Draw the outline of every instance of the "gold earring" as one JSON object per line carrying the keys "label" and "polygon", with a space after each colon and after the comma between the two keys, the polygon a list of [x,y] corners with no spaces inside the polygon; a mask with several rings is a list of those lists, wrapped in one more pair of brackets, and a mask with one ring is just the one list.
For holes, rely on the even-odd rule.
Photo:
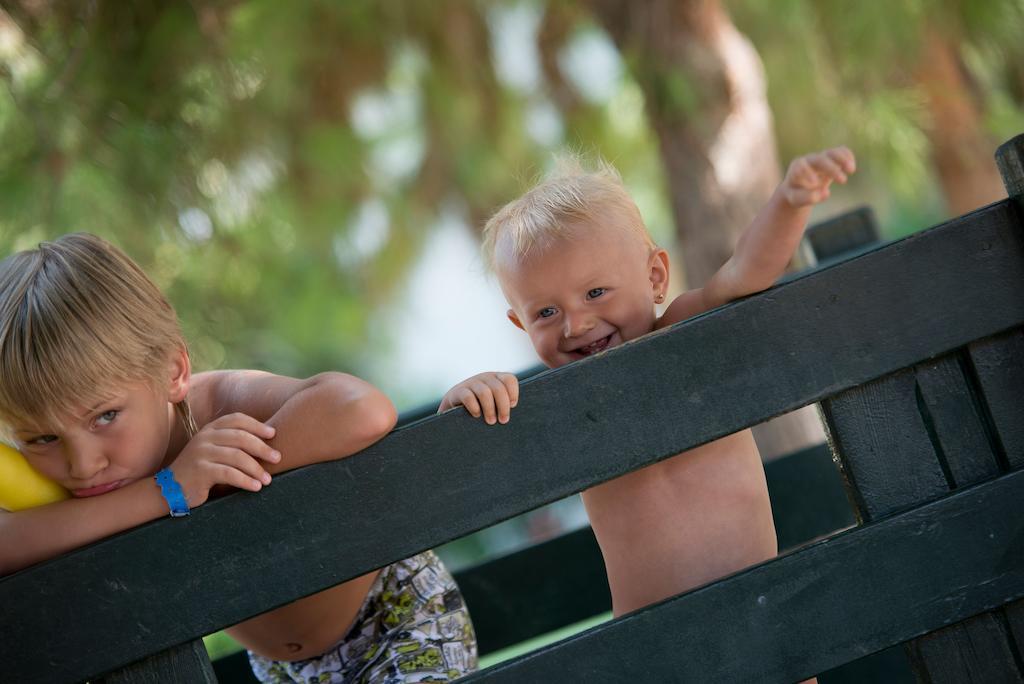
{"label": "gold earring", "polygon": [[659,293],[655,298],[655,302],[657,303],[661,303],[665,300],[665,296],[663,293]]}

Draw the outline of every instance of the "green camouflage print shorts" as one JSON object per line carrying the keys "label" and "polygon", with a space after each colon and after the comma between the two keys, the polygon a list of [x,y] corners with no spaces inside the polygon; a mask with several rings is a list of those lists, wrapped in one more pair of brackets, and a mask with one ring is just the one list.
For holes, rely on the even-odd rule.
{"label": "green camouflage print shorts", "polygon": [[475,634],[469,615],[454,579],[431,550],[384,568],[373,583],[352,627],[341,641],[321,656],[298,661],[275,661],[249,652],[249,660],[258,681],[271,684],[314,683],[375,684],[407,684],[423,682],[448,682],[477,669],[477,651]]}

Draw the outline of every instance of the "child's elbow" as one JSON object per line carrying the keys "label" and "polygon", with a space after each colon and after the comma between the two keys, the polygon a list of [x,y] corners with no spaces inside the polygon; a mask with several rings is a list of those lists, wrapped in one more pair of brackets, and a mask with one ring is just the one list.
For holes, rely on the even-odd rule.
{"label": "child's elbow", "polygon": [[318,382],[333,385],[339,395],[344,397],[347,432],[359,441],[368,444],[378,440],[390,432],[397,422],[397,410],[387,396],[374,386],[353,376],[340,373],[324,373],[317,377]]}
{"label": "child's elbow", "polygon": [[397,411],[392,402],[379,390],[374,389],[373,393],[364,398],[360,405],[360,416],[357,423],[358,428],[364,439],[372,443],[387,435],[396,425],[398,416]]}

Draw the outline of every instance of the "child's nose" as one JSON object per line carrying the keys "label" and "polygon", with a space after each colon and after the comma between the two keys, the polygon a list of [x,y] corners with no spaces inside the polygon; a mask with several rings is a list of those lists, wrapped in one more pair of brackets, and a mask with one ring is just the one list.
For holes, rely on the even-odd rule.
{"label": "child's nose", "polygon": [[564,334],[565,338],[571,338],[578,337],[586,333],[594,326],[591,317],[582,314],[574,313],[566,313],[565,317]]}
{"label": "child's nose", "polygon": [[74,478],[80,480],[89,480],[104,469],[108,465],[108,461],[101,449],[92,446],[84,445],[79,446],[69,445],[67,457],[69,465],[70,475]]}

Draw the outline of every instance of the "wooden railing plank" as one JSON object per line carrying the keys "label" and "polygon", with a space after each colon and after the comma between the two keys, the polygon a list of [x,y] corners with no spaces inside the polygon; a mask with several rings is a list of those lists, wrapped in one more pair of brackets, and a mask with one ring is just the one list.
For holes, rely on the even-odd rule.
{"label": "wooden railing plank", "polygon": [[1020,420],[1017,406],[1021,399],[1021,389],[1024,385],[1024,331],[1017,329],[993,338],[970,344],[970,357],[1009,468],[1024,468],[1024,421]]}
{"label": "wooden railing plank", "polygon": [[[870,521],[924,501],[933,500],[947,493],[950,487],[937,454],[930,440],[927,427],[917,407],[915,371],[907,369],[840,394],[824,402],[822,408],[829,430],[830,439],[842,458],[840,463],[862,520]],[[919,499],[909,501],[905,491],[906,482],[913,482]]]}
{"label": "wooden railing plank", "polygon": [[[995,436],[986,426],[992,422],[975,390],[976,383],[964,353],[959,351],[852,389],[823,402],[823,411],[843,469],[853,475],[846,479],[863,520],[873,520],[942,496],[948,491],[998,475],[1005,466],[1000,460]],[[1023,675],[1001,613],[995,613],[941,629],[906,646],[921,681],[942,682],[965,681],[1017,681]],[[1015,400],[1011,406],[1018,422],[1024,419],[1024,405]],[[1024,552],[1012,561],[1024,566]],[[961,552],[951,546],[951,553]]]}
{"label": "wooden railing plank", "polygon": [[[647,464],[872,379],[1024,323],[1024,236],[1015,206],[1005,201],[666,330],[525,382],[515,420],[502,427],[490,427],[457,411],[397,431],[355,457],[285,473],[258,495],[240,493],[204,505],[185,521],[163,519],[0,580],[0,601],[14,618],[0,622],[0,659],[9,673],[64,679],[94,675],[225,626]],[[89,615],[91,619],[67,622],[55,633],[50,620],[58,614]],[[39,643],[47,643],[46,663],[33,656]]]}
{"label": "wooden railing plank", "polygon": [[1017,684],[1024,683],[1024,677],[1018,667],[1013,650],[1007,639],[1006,628],[996,611],[977,616],[916,640],[910,649],[916,669],[926,677],[929,684],[963,684],[968,682]]}
{"label": "wooden railing plank", "polygon": [[[456,573],[456,578],[473,617],[481,653],[485,654],[612,610],[601,553],[592,531],[587,527]],[[780,547],[787,549],[852,525],[854,520],[828,447],[822,444],[767,463],[765,470]]]}
{"label": "wooden railing plank", "polygon": [[919,407],[929,426],[932,440],[938,450],[954,487],[967,486],[998,475],[1000,471],[999,459],[991,441],[994,437],[987,434],[986,419],[972,388],[973,382],[964,372],[965,359],[961,352],[918,365],[914,371],[920,396]]}
{"label": "wooden railing plank", "polygon": [[217,684],[218,680],[214,672],[202,640],[196,639],[185,644],[168,649],[131,664],[105,676],[94,680],[94,684],[172,684],[176,683],[203,684]]}
{"label": "wooden railing plank", "polygon": [[1024,509],[1018,504],[1024,496],[1024,472],[1015,472],[926,505],[841,534],[694,591],[599,626],[558,643],[465,678],[466,684],[481,682],[562,682],[570,671],[574,680],[592,683],[629,681],[794,682],[950,623],[960,621],[1024,595]]}

